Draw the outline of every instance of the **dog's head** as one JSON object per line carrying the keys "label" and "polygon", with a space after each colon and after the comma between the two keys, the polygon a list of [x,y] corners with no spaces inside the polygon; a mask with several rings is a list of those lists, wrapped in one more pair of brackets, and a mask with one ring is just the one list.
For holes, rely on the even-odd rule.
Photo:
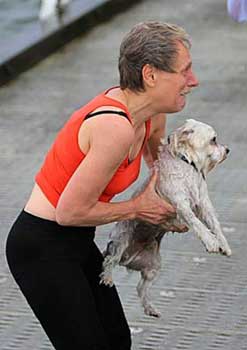
{"label": "dog's head", "polygon": [[188,119],[183,126],[177,129],[168,137],[169,149],[173,156],[183,156],[191,163],[193,162],[198,170],[202,172],[205,175],[211,170],[218,164],[225,160],[229,150],[225,145],[222,145],[217,142],[217,137],[216,133],[212,127],[204,123],[197,121],[193,119]]}

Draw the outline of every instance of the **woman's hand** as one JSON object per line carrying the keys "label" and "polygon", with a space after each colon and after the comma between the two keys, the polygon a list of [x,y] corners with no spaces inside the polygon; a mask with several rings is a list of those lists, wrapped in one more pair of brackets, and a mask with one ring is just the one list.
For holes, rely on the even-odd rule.
{"label": "woman's hand", "polygon": [[[136,218],[141,220],[146,221],[152,224],[159,224],[166,223],[168,220],[176,218],[176,211],[174,207],[169,203],[160,197],[156,192],[155,188],[157,177],[158,176],[157,171],[155,171],[151,178],[147,186],[143,192],[133,199],[134,206],[136,211]],[[187,231],[187,227],[183,225],[176,225],[176,228],[174,225],[172,231],[183,232]]]}

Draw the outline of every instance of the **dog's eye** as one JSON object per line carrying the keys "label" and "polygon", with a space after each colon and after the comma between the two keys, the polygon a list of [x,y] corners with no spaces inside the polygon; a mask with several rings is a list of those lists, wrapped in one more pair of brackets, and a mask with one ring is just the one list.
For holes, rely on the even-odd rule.
{"label": "dog's eye", "polygon": [[212,145],[213,144],[216,144],[217,140],[216,137],[213,137],[211,140]]}

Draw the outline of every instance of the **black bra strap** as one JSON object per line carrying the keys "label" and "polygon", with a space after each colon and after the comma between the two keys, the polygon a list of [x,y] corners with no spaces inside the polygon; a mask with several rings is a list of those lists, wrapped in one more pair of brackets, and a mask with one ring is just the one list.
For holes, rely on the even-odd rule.
{"label": "black bra strap", "polygon": [[95,112],[94,113],[90,113],[83,119],[85,120],[91,117],[102,114],[116,114],[126,117],[129,121],[129,119],[126,113],[121,111],[105,110],[101,111]]}

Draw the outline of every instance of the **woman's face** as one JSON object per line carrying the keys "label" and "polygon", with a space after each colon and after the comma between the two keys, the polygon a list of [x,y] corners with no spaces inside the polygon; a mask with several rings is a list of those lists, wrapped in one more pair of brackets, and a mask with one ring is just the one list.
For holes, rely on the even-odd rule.
{"label": "woman's face", "polygon": [[155,89],[152,93],[158,108],[160,108],[162,112],[172,113],[181,111],[184,107],[186,103],[186,95],[190,92],[192,88],[198,86],[198,81],[192,70],[192,63],[190,53],[189,51],[182,43],[178,42],[178,56],[173,68],[174,68],[175,73],[171,73],[160,70],[155,71],[156,80]]}

